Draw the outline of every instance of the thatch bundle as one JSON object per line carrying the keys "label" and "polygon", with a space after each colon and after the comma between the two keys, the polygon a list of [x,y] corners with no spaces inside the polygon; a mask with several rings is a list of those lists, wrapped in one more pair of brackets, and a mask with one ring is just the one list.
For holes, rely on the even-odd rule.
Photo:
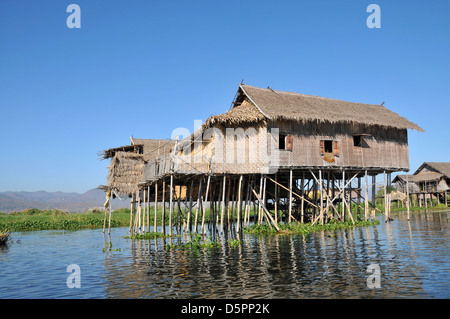
{"label": "thatch bundle", "polygon": [[217,124],[223,125],[229,127],[245,124],[265,122],[265,116],[258,110],[256,106],[247,99],[246,99],[239,105],[237,105],[227,112],[223,114],[219,115],[215,115],[208,118],[205,122],[204,127],[208,128],[213,126]]}
{"label": "thatch bundle", "polygon": [[370,126],[388,127],[400,129],[411,129],[423,131],[418,125],[409,121],[405,118],[390,110],[381,105],[376,105],[350,102],[334,99],[296,93],[279,91],[273,90],[269,88],[265,89],[242,84],[240,86],[240,94],[248,98],[266,118],[273,120],[281,120],[296,121],[304,123],[309,122],[313,122],[359,124]]}
{"label": "thatch bundle", "polygon": [[107,186],[120,194],[134,194],[138,189],[138,182],[143,179],[144,160],[143,155],[130,152],[117,152],[111,161],[107,178]]}

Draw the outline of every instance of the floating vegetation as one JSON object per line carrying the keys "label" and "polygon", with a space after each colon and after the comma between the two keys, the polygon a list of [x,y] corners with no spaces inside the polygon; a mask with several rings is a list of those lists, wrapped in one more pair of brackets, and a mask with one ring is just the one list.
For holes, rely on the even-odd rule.
{"label": "floating vegetation", "polygon": [[153,232],[144,232],[141,234],[134,234],[130,236],[123,236],[124,239],[153,239],[157,238],[168,237],[169,235],[152,231]]}
{"label": "floating vegetation", "polygon": [[[8,214],[0,214],[0,229],[9,229],[12,231],[25,231],[58,229],[65,230],[73,230],[91,228],[89,229],[103,228],[104,219],[103,214],[99,214],[95,212],[69,214],[58,210],[46,210],[42,211],[37,209],[28,209],[21,212],[17,212]],[[119,213],[113,212],[113,218],[111,221],[111,227],[119,227],[128,226],[129,220],[129,213]]]}
{"label": "floating vegetation", "polygon": [[[184,243],[168,244],[166,245],[166,249],[169,250],[176,249],[188,251],[198,251],[204,249],[217,248],[221,247],[221,242],[211,240],[211,237],[205,238],[199,234],[195,234],[189,241]],[[226,242],[232,248],[236,247],[240,245],[241,241],[236,239],[231,240]]]}
{"label": "floating vegetation", "polygon": [[350,221],[343,222],[337,221],[330,222],[323,225],[320,224],[302,223],[279,224],[278,226],[280,230],[279,232],[274,228],[269,226],[268,224],[255,224],[251,226],[243,228],[244,233],[259,234],[306,234],[317,231],[327,230],[327,231],[345,228],[349,228],[365,226],[371,226],[379,224],[379,220],[374,220],[372,221],[356,221],[354,223]]}
{"label": "floating vegetation", "polygon": [[105,252],[110,251],[108,252],[115,251],[120,251],[120,252],[124,250],[122,248],[118,248],[114,249],[112,247],[112,242],[108,242],[106,245],[105,249],[104,247],[102,251]]}

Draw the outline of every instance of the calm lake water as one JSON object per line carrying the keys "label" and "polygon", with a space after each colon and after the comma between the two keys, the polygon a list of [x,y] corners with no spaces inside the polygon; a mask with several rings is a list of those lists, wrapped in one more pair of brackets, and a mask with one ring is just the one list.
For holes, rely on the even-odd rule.
{"label": "calm lake water", "polygon": [[[450,212],[412,213],[409,223],[403,213],[394,215],[394,221],[386,224],[382,216],[380,225],[328,232],[313,233],[306,236],[295,235],[257,236],[245,234],[236,248],[225,245],[219,248],[193,252],[163,249],[171,240],[131,240],[122,238],[128,234],[128,228],[112,228],[110,239],[100,230],[12,232],[12,242],[7,249],[0,249],[0,298],[57,298],[83,299],[88,298],[240,298],[417,298],[425,299],[450,298],[450,224],[447,220],[450,216]],[[80,288],[68,288],[67,280],[71,273],[66,271],[69,264],[77,264],[80,268]],[[380,271],[380,288],[368,288],[367,278],[374,275],[366,271],[370,264],[376,264]],[[108,242],[112,243],[112,251],[102,252]]]}

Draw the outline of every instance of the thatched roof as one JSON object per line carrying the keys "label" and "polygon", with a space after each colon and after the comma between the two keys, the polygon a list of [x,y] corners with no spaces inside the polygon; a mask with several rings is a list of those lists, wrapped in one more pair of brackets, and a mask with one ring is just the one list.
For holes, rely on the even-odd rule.
{"label": "thatched roof", "polygon": [[135,145],[143,145],[143,153],[145,161],[149,161],[167,154],[169,154],[176,142],[176,141],[172,140],[160,139],[145,139],[131,138],[131,143]]}
{"label": "thatched roof", "polygon": [[131,137],[130,140],[131,141],[130,145],[127,145],[108,149],[103,151],[98,154],[101,159],[106,159],[114,157],[117,152],[131,152],[137,154],[143,154],[146,161],[152,160],[163,155],[168,154],[176,142],[172,140],[158,139],[140,139]]}
{"label": "thatched roof", "polygon": [[[296,93],[279,91],[268,88],[264,89],[244,84],[240,84],[236,99],[231,110],[221,115],[211,117],[205,122],[211,124],[223,122],[237,124],[254,120],[261,121],[265,119],[276,120],[292,120],[302,122],[309,122],[313,121],[317,122],[363,124],[371,126],[376,125],[382,127],[389,127],[401,129],[411,129],[423,131],[418,125],[409,121],[403,117],[381,105],[376,105],[350,102],[334,99]],[[259,113],[253,108],[248,105],[249,100]]]}
{"label": "thatched roof", "polygon": [[410,175],[397,175],[395,179],[394,177],[393,183],[397,182],[399,178],[400,179],[404,182],[406,182],[408,178],[408,183],[409,182],[417,183],[420,182],[426,182],[435,181],[441,179],[443,175],[441,173],[435,172],[423,172],[418,174]]}
{"label": "thatched roof", "polygon": [[446,178],[450,178],[450,162],[424,162],[417,170],[414,174],[414,175],[419,174],[424,174],[420,172],[425,168],[429,171],[432,171],[440,173],[446,177]]}
{"label": "thatched roof", "polygon": [[206,120],[204,126],[210,127],[216,124],[220,124],[230,126],[237,125],[241,125],[244,123],[254,123],[265,122],[266,117],[262,114],[254,104],[247,99],[245,99],[241,104],[237,105],[227,112],[223,114],[219,115],[212,116]]}
{"label": "thatched roof", "polygon": [[138,189],[138,184],[143,176],[144,163],[145,163],[143,155],[130,152],[116,152],[110,163],[107,179],[107,187],[112,189],[119,194],[134,194]]}

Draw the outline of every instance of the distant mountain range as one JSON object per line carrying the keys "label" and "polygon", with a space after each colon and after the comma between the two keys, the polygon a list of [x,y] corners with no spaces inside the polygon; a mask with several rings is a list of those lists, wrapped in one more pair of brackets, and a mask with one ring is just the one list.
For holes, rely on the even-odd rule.
{"label": "distant mountain range", "polygon": [[[106,199],[104,191],[99,189],[92,189],[82,194],[75,193],[36,191],[38,192],[0,192],[0,212],[6,212],[21,211],[28,208],[47,209],[57,209],[69,212],[81,212],[98,207],[102,209]],[[113,201],[113,209],[117,208],[128,207],[129,205],[129,200],[121,201],[117,199]]]}

